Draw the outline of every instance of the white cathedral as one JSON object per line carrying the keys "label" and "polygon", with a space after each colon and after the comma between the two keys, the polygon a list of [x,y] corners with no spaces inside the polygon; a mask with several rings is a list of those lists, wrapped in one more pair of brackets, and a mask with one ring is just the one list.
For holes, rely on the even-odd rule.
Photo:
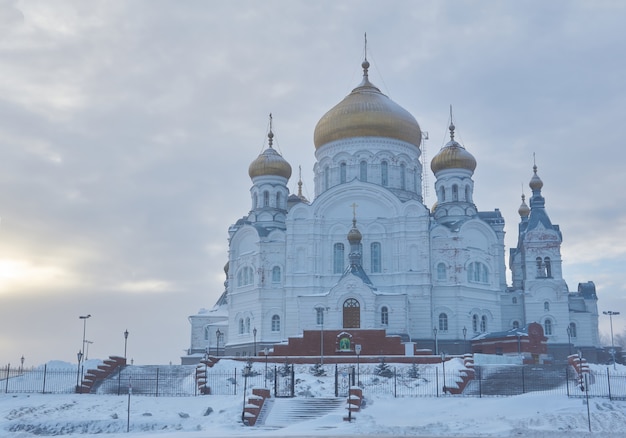
{"label": "white cathedral", "polygon": [[570,291],[562,275],[561,230],[549,218],[536,165],[529,185],[532,192],[528,206],[523,195],[519,209],[518,244],[508,252],[512,284],[506,284],[504,220],[499,210],[479,211],[473,201],[475,157],[455,140],[455,126],[450,123],[450,141],[432,158],[430,166],[435,178],[436,204],[429,209],[422,198],[423,170],[421,159],[422,132],[415,118],[371,83],[368,77],[369,62],[364,60],[362,82],[318,121],[314,134],[316,163],[314,167],[315,198],[310,202],[302,194],[300,180],[298,194],[289,194],[288,183],[293,171],[289,163],[274,149],[271,125],[266,149],[249,165],[251,210],[230,227],[225,290],[215,305],[189,317],[191,325],[191,345],[182,363],[193,363],[205,355],[249,356],[302,335],[305,330],[348,329],[381,329],[421,348],[431,348],[436,341],[440,351],[460,354],[471,338],[522,328],[535,321],[543,327],[549,353],[563,358],[572,348],[593,350],[599,347],[597,299],[594,282],[579,283],[577,291]]}

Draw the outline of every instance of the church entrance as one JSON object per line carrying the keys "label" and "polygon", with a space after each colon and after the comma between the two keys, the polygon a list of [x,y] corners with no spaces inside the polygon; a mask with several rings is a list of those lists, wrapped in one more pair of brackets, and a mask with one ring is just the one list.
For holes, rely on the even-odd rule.
{"label": "church entrance", "polygon": [[360,303],[356,299],[350,298],[345,301],[343,305],[343,328],[360,328]]}

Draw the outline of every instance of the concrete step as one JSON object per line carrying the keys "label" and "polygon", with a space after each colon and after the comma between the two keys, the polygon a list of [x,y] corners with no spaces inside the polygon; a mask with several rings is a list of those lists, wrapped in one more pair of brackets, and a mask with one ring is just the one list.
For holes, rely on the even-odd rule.
{"label": "concrete step", "polygon": [[287,426],[296,422],[300,422],[318,418],[336,411],[343,415],[347,400],[344,398],[289,398],[287,399],[272,399],[267,413],[262,420],[262,426],[265,428],[278,428]]}

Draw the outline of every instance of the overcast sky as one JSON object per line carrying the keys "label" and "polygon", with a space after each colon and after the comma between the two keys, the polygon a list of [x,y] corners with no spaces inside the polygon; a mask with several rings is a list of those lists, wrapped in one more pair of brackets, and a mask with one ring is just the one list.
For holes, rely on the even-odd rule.
{"label": "overcast sky", "polygon": [[[92,314],[86,325],[90,359],[124,354],[123,331],[129,329],[128,356],[138,363],[177,363],[190,343],[188,316],[213,305],[223,290],[228,227],[250,210],[248,166],[265,147],[269,112],[273,113],[275,145],[295,170],[288,187],[297,191],[297,168],[301,165],[306,197],[313,199],[314,127],[320,117],[360,83],[364,31],[368,36],[370,79],[388,96],[412,113],[429,136],[425,149],[428,162],[447,140],[449,105],[453,105],[457,137],[476,158],[474,199],[481,212],[499,208],[506,218],[507,248],[515,245],[521,192],[527,193],[535,153],[550,219],[563,230],[563,271],[571,291],[588,279],[596,282],[600,310],[622,311],[613,321],[615,334],[626,330],[626,185],[623,129],[626,112],[626,3],[619,1],[253,1],[98,1],[0,0],[0,364],[17,364],[23,354],[26,367],[52,359],[75,360],[84,334],[80,315]],[[432,206],[434,177],[427,166],[428,206]],[[609,338],[609,318],[601,315],[601,332]]]}

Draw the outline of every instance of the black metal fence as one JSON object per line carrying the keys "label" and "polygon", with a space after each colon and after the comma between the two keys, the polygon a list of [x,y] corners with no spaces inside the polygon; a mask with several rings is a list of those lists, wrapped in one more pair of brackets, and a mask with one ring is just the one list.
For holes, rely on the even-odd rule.
{"label": "black metal fence", "polygon": [[[571,367],[563,366],[476,366],[474,378],[464,385],[462,371],[429,365],[393,366],[380,367],[351,365],[285,365],[267,367],[257,363],[250,367],[243,364],[228,371],[205,369],[206,384],[198,386],[198,373],[203,370],[193,366],[126,366],[91,388],[94,394],[127,394],[131,388],[134,395],[159,396],[193,396],[205,394],[224,395],[240,395],[245,388],[262,387],[270,389],[275,396],[347,396],[350,386],[361,387],[365,395],[390,395],[394,397],[439,397],[462,390],[457,396],[479,397],[494,396],[509,396],[539,391],[571,397],[601,397],[626,401],[626,374],[617,372],[610,367],[592,370],[585,383]],[[32,369],[6,367],[0,369],[0,393],[74,393],[83,373],[82,369],[52,369],[46,366]]]}

